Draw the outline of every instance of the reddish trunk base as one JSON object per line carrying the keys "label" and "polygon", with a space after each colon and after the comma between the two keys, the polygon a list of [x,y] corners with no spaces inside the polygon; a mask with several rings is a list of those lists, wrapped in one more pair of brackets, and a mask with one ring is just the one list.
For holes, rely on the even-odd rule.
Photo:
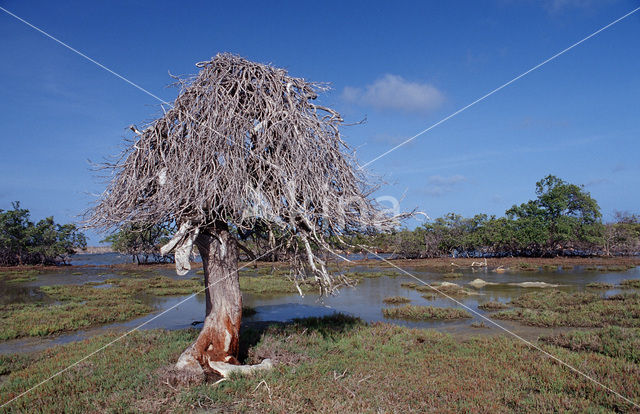
{"label": "reddish trunk base", "polygon": [[239,351],[239,338],[240,316],[236,321],[232,321],[227,315],[221,315],[222,319],[221,323],[212,323],[208,325],[206,320],[202,330],[194,345],[198,361],[202,367],[209,367],[208,361],[220,361],[234,364],[238,364],[237,356]]}
{"label": "reddish trunk base", "polygon": [[195,241],[203,261],[203,268],[205,273],[206,299],[206,316],[202,330],[196,340],[180,357],[175,368],[207,373],[216,372],[209,362],[223,362],[229,364],[239,364],[237,359],[239,350],[239,334],[242,312],[242,299],[239,287],[237,268],[238,259],[236,242],[224,223],[219,223],[212,227],[202,230]]}

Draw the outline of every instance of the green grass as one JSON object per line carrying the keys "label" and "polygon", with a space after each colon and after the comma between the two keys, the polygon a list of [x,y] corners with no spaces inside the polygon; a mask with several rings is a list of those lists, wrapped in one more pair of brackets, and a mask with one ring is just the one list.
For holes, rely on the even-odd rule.
{"label": "green grass", "polygon": [[[273,294],[283,294],[298,293],[294,283],[284,276],[264,275],[259,276],[240,276],[240,287],[243,292],[266,295]],[[300,287],[303,292],[309,292],[317,288],[315,286],[311,281],[299,283]]]}
{"label": "green grass", "polygon": [[588,331],[582,331],[576,330],[555,335],[540,337],[542,341],[576,351],[589,351],[598,353],[612,357],[625,359],[636,364],[640,363],[640,329],[636,328],[623,328],[614,326],[610,326],[605,328]]}
{"label": "green grass", "polygon": [[71,331],[107,323],[124,321],[150,312],[154,309],[134,298],[120,288],[104,289],[97,289],[91,286],[64,286],[41,287],[42,289],[54,302],[49,304],[44,302],[21,304],[0,305],[0,339],[9,339],[28,336],[44,336],[62,332]]}
{"label": "green grass", "polygon": [[401,296],[394,296],[390,297],[383,298],[383,302],[387,304],[400,304],[409,303],[411,300],[408,298]]}
{"label": "green grass", "polygon": [[511,310],[501,311],[492,315],[493,318],[519,321],[528,325],[550,327],[560,326],[581,327],[603,327],[611,325],[626,327],[640,327],[640,294],[634,293],[615,295],[605,298],[593,293],[585,293],[581,292],[571,293],[551,290],[543,292],[531,292],[512,300],[511,304],[518,308]]}
{"label": "green grass", "polygon": [[[458,285],[438,284],[432,284],[432,286],[439,291],[435,293],[439,296],[442,296],[439,292],[443,293],[449,296],[456,297],[463,297],[477,294],[475,292]],[[423,287],[427,288],[425,292],[435,292],[434,289],[429,288],[425,286]]]}
{"label": "green grass", "polygon": [[625,288],[631,288],[640,289],[640,279],[625,279],[627,280],[622,280],[620,283],[621,286]]}
{"label": "green grass", "polygon": [[476,294],[475,293],[461,286],[454,284],[434,284],[426,285],[410,282],[401,283],[401,286],[410,289],[412,289],[425,294],[425,299],[431,299],[435,296],[441,296],[434,288],[441,292],[453,297],[462,297]]}
{"label": "green grass", "polygon": [[194,278],[183,280],[178,280],[163,276],[158,276],[154,277],[139,279],[141,278],[130,279],[126,278],[122,279],[109,279],[104,282],[109,283],[123,289],[130,294],[138,294],[142,293],[157,296],[170,296],[185,295],[194,293],[204,288],[204,284],[200,278]]}
{"label": "green grass", "polygon": [[609,283],[601,282],[591,282],[586,285],[587,288],[600,289],[610,289],[614,288],[614,285]]}
{"label": "green grass", "polygon": [[[29,413],[36,412],[176,412],[293,412],[312,413],[357,412],[629,412],[634,408],[620,398],[558,364],[539,352],[513,339],[502,337],[480,337],[462,341],[432,330],[411,329],[382,323],[367,325],[352,318],[334,316],[300,321],[290,326],[273,326],[264,332],[244,331],[241,340],[247,346],[248,362],[255,363],[268,356],[278,363],[273,370],[250,377],[237,377],[219,384],[203,383],[189,386],[171,385],[167,380],[165,367],[173,365],[181,352],[198,335],[196,330],[135,332],[12,403],[3,412]],[[116,338],[115,334],[55,348],[24,359],[8,360],[0,357],[0,365],[11,372],[0,387],[0,403],[4,402]],[[542,343],[541,347],[571,365],[576,366],[607,386],[636,401],[640,398],[640,367],[627,359],[586,351],[576,351]]]}
{"label": "green grass", "polygon": [[450,279],[459,278],[463,276],[463,273],[459,272],[450,272],[442,275],[443,278]]}
{"label": "green grass", "polygon": [[538,266],[532,264],[527,262],[521,262],[517,264],[517,269],[523,271],[537,271],[539,270]]}
{"label": "green grass", "polygon": [[636,266],[631,266],[631,267],[624,265],[611,265],[607,266],[603,266],[600,270],[602,271],[619,272],[623,272],[631,268],[635,267]]}
{"label": "green grass", "polygon": [[136,298],[142,293],[159,296],[192,294],[202,288],[202,282],[195,280],[177,280],[159,276],[147,279],[110,279],[105,282],[110,283],[112,287],[103,289],[95,288],[92,284],[44,286],[40,288],[47,296],[46,301],[0,305],[0,339],[4,340],[29,336],[43,336],[82,329],[108,323],[121,322],[150,313],[155,309]]}
{"label": "green grass", "polygon": [[492,311],[505,309],[510,307],[506,304],[501,302],[494,301],[490,301],[479,305],[478,308],[487,311]]}
{"label": "green grass", "polygon": [[419,320],[444,320],[466,318],[470,318],[471,316],[467,311],[455,308],[446,308],[427,306],[405,305],[406,306],[391,308],[384,308],[382,311],[384,317],[394,319]]}
{"label": "green grass", "polygon": [[21,283],[28,282],[36,280],[36,276],[40,273],[36,270],[16,270],[14,271],[10,271],[0,272],[0,280],[9,283]]}

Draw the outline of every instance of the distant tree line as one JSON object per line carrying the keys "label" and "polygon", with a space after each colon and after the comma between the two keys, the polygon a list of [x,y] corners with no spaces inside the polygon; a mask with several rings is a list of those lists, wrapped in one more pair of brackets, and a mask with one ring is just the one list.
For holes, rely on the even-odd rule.
{"label": "distant tree line", "polygon": [[173,262],[173,256],[162,256],[160,253],[160,246],[166,243],[170,240],[170,226],[166,225],[155,225],[129,224],[122,227],[117,231],[106,237],[102,242],[106,242],[111,244],[112,249],[120,253],[132,256],[133,260],[140,264],[164,262]]}
{"label": "distant tree line", "polygon": [[599,205],[582,186],[571,184],[550,174],[536,184],[536,199],[512,207],[506,211],[504,218],[480,214],[467,218],[451,213],[431,221],[413,230],[404,230],[385,235],[381,234],[369,236],[355,235],[350,240],[352,245],[364,244],[406,258],[422,258],[448,256],[490,257],[497,256],[521,256],[540,257],[562,255],[588,256],[593,255],[630,255],[640,253],[640,216],[626,213],[617,213],[613,223],[602,223]]}
{"label": "distant tree line", "polygon": [[69,256],[78,250],[86,247],[86,238],[74,224],[57,225],[52,217],[48,217],[35,223],[31,221],[29,210],[20,207],[20,202],[13,202],[11,210],[0,210],[0,265],[9,266],[29,264],[48,265],[54,265],[65,263]]}
{"label": "distant tree line", "polygon": [[[631,255],[640,253],[640,215],[625,213],[617,213],[613,222],[603,223],[599,205],[583,187],[569,183],[553,175],[549,175],[536,183],[536,199],[510,207],[502,218],[479,213],[471,218],[451,213],[430,221],[412,230],[404,229],[390,233],[364,234],[354,234],[346,238],[350,252],[365,252],[357,246],[363,245],[404,258],[427,258],[448,256],[477,257],[525,256],[530,257],[610,255]],[[125,226],[105,239],[118,252],[130,255],[139,263],[173,260],[171,256],[161,256],[158,248],[169,240],[171,226],[165,225],[144,226],[140,224]],[[278,256],[267,254],[274,241],[269,238],[248,237],[239,233],[238,239],[244,259],[251,260],[257,257],[267,261],[279,261]]]}

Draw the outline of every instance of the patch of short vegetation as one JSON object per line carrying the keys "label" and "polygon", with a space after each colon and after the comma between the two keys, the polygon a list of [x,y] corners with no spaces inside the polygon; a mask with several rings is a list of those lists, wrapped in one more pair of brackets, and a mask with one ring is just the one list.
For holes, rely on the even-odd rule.
{"label": "patch of short vegetation", "polygon": [[620,282],[620,285],[624,288],[629,288],[640,289],[640,279],[625,279]]}
{"label": "patch of short vegetation", "polygon": [[587,288],[598,289],[610,289],[614,288],[614,285],[609,283],[601,282],[591,282],[586,285]]}
{"label": "patch of short vegetation", "polygon": [[576,330],[549,336],[544,336],[539,339],[544,342],[569,349],[575,351],[589,351],[598,353],[615,358],[621,358],[637,364],[640,363],[640,329],[636,328],[623,328],[615,326],[610,326],[605,328],[587,331]]}
{"label": "patch of short vegetation", "polygon": [[473,328],[484,328],[488,329],[489,327],[482,321],[474,321],[476,322],[472,322],[470,326]]}
{"label": "patch of short vegetation", "polygon": [[[156,330],[135,332],[68,371],[11,403],[8,409],[17,412],[187,412],[197,410],[214,412],[631,412],[633,406],[554,362],[538,351],[508,337],[480,337],[462,341],[433,330],[411,329],[383,323],[367,325],[353,318],[335,316],[301,321],[288,325],[275,325],[261,331],[244,330],[240,335],[247,356],[245,363],[256,363],[267,357],[276,362],[276,369],[249,377],[236,377],[216,385],[199,380],[187,385],[172,384],[164,374],[173,365],[180,354],[197,336],[197,330],[169,331]],[[117,334],[108,334],[77,343],[57,347],[25,359],[0,362],[6,376],[0,390],[0,405],[116,338]],[[609,388],[625,390],[625,396],[636,402],[640,397],[640,367],[628,359],[593,352],[586,359],[583,351],[575,351],[561,346],[543,345],[561,360],[584,371]]]}
{"label": "patch of short vegetation", "polygon": [[391,308],[386,308],[382,310],[384,317],[392,319],[421,320],[445,320],[465,318],[470,318],[471,316],[467,311],[455,308],[446,308],[427,306],[405,305],[406,306]]}
{"label": "patch of short vegetation", "polygon": [[21,283],[28,282],[36,280],[36,276],[40,273],[36,270],[30,270],[20,270],[0,272],[0,280],[9,283]]}
{"label": "patch of short vegetation", "polygon": [[447,282],[425,285],[427,284],[419,284],[411,282],[406,283],[402,283],[401,286],[407,288],[415,290],[421,293],[425,293],[425,299],[431,299],[440,292],[453,297],[463,297],[478,294],[457,284]]}
{"label": "patch of short vegetation", "polygon": [[[276,294],[282,294],[299,293],[294,282],[285,276],[263,275],[259,276],[240,276],[240,289],[244,292],[261,295]],[[298,282],[300,289],[304,292],[309,292],[316,289],[316,285],[310,280],[306,281]]]}
{"label": "patch of short vegetation", "polygon": [[137,278],[133,279],[122,278],[118,279],[109,279],[104,282],[109,283],[124,289],[131,294],[140,294],[142,293],[155,296],[171,296],[186,295],[197,292],[204,287],[203,283],[200,279],[196,278],[178,280],[163,276],[154,277],[142,279]]}
{"label": "patch of short vegetation", "polygon": [[545,292],[532,292],[512,300],[511,304],[517,307],[516,309],[501,311],[493,314],[493,318],[519,321],[527,325],[549,327],[561,326],[582,327],[603,327],[607,326],[640,327],[640,295],[636,293],[619,294],[605,297],[592,293],[584,292],[568,293],[560,291],[547,291]]}
{"label": "patch of short vegetation", "polygon": [[478,305],[478,308],[487,311],[492,311],[501,310],[509,308],[509,305],[506,304],[501,302],[495,301],[489,301]]}
{"label": "patch of short vegetation", "polygon": [[411,302],[412,301],[408,298],[401,296],[394,296],[390,297],[383,298],[383,302],[387,304],[403,304]]}
{"label": "patch of short vegetation", "polygon": [[626,271],[629,267],[628,266],[610,265],[611,266],[607,266],[606,269],[607,271],[616,272],[622,272]]}
{"label": "patch of short vegetation", "polygon": [[10,339],[29,336],[43,336],[82,329],[103,324],[126,321],[153,312],[153,308],[139,299],[140,294],[160,296],[192,294],[202,288],[202,282],[193,280],[177,280],[161,276],[146,279],[110,279],[104,282],[112,286],[108,289],[97,289],[94,284],[44,286],[40,288],[47,300],[31,303],[15,303],[0,306],[0,339]]}
{"label": "patch of short vegetation", "polygon": [[85,285],[80,286],[64,285],[64,286],[41,287],[51,301],[46,302],[10,304],[0,306],[0,339],[4,340],[28,336],[44,336],[67,331],[71,331],[107,323],[120,322],[149,313],[154,309],[134,298],[122,288],[100,289]]}
{"label": "patch of short vegetation", "polygon": [[[463,297],[467,296],[476,295],[477,292],[472,291],[461,286],[456,284],[450,283],[443,283],[441,284],[436,284],[432,285],[438,292],[443,293],[449,296],[456,297]],[[429,289],[432,293],[435,289]]]}
{"label": "patch of short vegetation", "polygon": [[520,262],[521,263],[518,263],[516,269],[522,271],[536,271],[539,269],[538,266],[532,264],[527,262]]}
{"label": "patch of short vegetation", "polygon": [[463,275],[463,273],[459,272],[449,272],[442,275],[442,277],[446,279],[450,279],[461,278]]}

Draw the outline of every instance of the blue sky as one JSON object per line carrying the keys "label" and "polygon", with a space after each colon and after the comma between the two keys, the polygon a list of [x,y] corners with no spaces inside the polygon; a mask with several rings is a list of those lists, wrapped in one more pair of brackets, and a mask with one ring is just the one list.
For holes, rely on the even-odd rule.
{"label": "blue sky", "polygon": [[[0,0],[0,5],[169,102],[177,96],[168,74],[193,74],[194,64],[222,52],[233,52],[247,58],[287,68],[292,75],[330,83],[333,89],[321,99],[343,113],[348,123],[367,118],[365,125],[344,127],[344,137],[364,163],[640,5],[639,1],[540,0],[385,2],[185,2],[29,2]],[[389,182],[378,194],[401,198],[401,209],[420,209],[434,218],[451,211],[466,215],[482,212],[500,215],[513,204],[533,199],[535,182],[549,173],[586,187],[599,202],[606,220],[617,210],[639,212],[640,155],[640,11],[368,167]],[[11,201],[20,200],[36,220],[51,214],[60,222],[74,221],[104,187],[87,162],[118,153],[128,125],[152,119],[160,113],[157,101],[0,10],[0,125],[0,209],[10,208]],[[92,245],[101,238],[89,232]]]}

